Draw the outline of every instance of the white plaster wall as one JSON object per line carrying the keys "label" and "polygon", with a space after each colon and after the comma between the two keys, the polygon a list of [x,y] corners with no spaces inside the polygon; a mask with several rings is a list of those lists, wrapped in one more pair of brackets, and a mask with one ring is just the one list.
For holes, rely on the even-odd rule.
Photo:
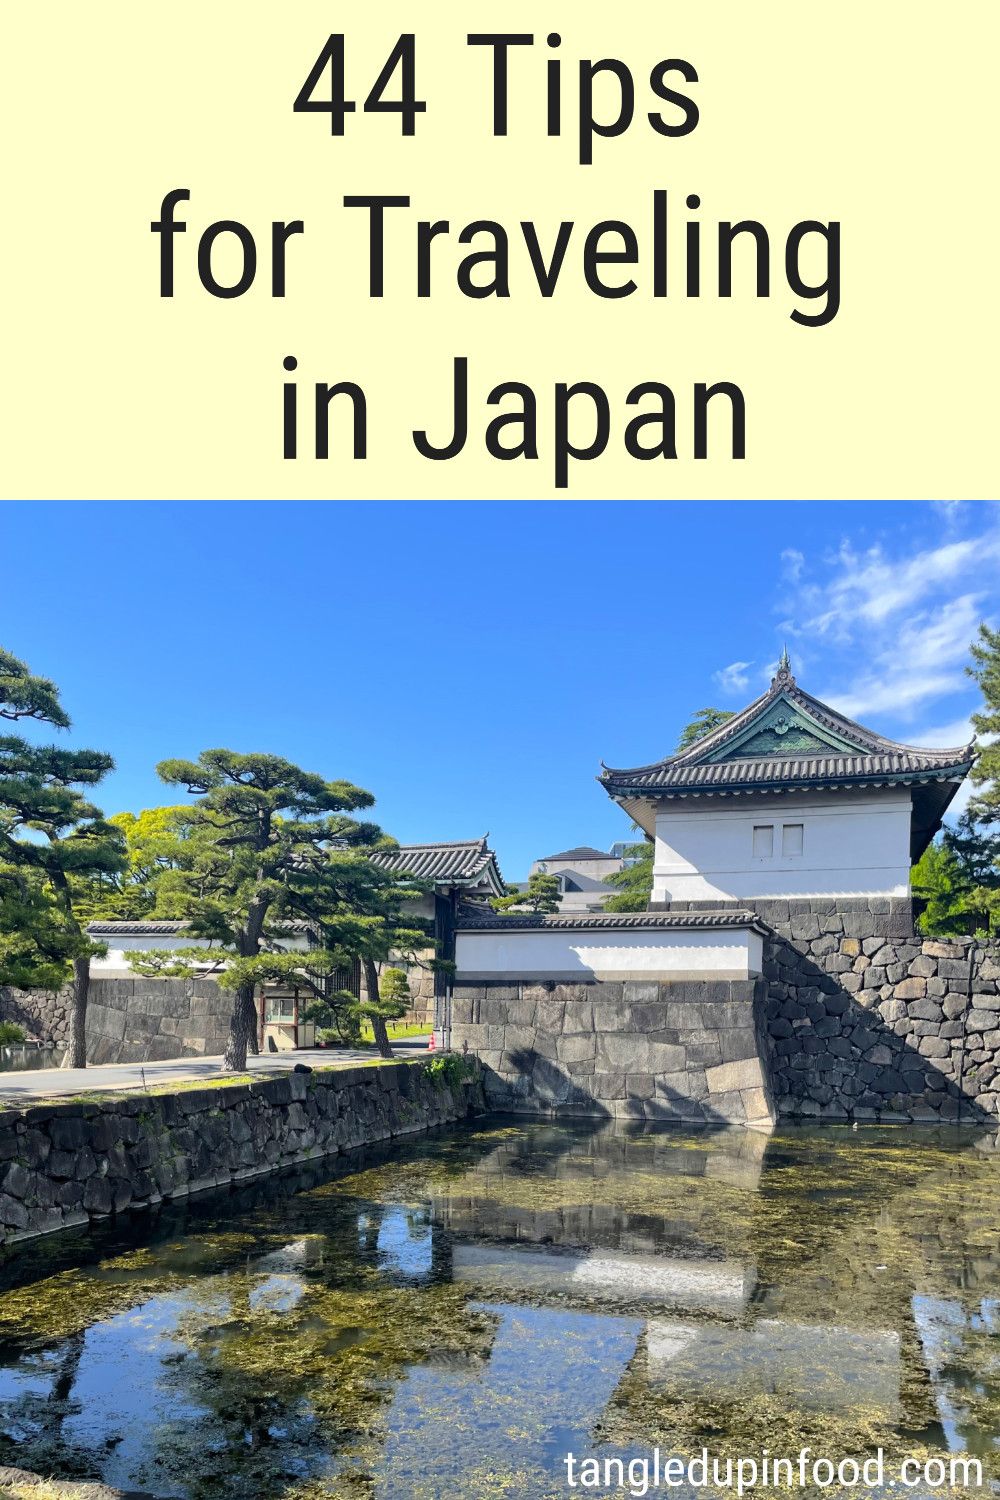
{"label": "white plaster wall", "polygon": [[131,974],[132,970],[125,954],[131,951],[173,950],[195,947],[208,947],[212,946],[207,940],[192,938],[183,934],[138,935],[125,937],[117,935],[104,939],[95,936],[95,941],[105,941],[109,944],[107,954],[103,957],[95,957],[90,964],[93,977]]}
{"label": "white plaster wall", "polygon": [[[116,934],[106,938],[95,935],[94,941],[107,943],[108,949],[106,956],[92,958],[91,973],[95,977],[127,976],[133,972],[126,957],[126,952],[169,951],[192,948],[210,948],[217,945],[205,939],[194,938],[184,933],[150,935],[126,935]],[[283,950],[292,951],[305,950],[309,946],[304,939],[294,937],[283,943]]]}
{"label": "white plaster wall", "polygon": [[[911,801],[906,788],[863,793],[833,792],[822,796],[761,799],[722,798],[662,802],[657,813],[653,901],[670,901],[819,896],[905,896],[909,891]],[[774,854],[768,858],[754,857],[753,827],[774,823]],[[784,823],[803,824],[802,854],[782,856],[781,830]]]}
{"label": "white plaster wall", "polygon": [[458,932],[456,950],[457,980],[490,979],[614,980],[621,979],[744,979],[761,973],[762,937],[750,929],[676,931],[515,929],[505,932]]}

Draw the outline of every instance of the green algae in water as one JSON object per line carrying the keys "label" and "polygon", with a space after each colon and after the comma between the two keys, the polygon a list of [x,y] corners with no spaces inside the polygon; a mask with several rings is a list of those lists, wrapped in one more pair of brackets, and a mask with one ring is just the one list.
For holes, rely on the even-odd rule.
{"label": "green algae in water", "polygon": [[0,1300],[0,1461],[198,1500],[231,1496],[543,1496],[566,1494],[563,1455],[669,1453],[796,1453],[803,1444],[835,1456],[970,1451],[1000,1478],[1000,1154],[970,1130],[784,1130],[768,1140],[750,1133],[499,1122],[411,1142],[352,1172],[336,1166],[296,1194],[286,1180],[143,1220],[82,1235],[60,1252],[54,1241],[8,1260]]}

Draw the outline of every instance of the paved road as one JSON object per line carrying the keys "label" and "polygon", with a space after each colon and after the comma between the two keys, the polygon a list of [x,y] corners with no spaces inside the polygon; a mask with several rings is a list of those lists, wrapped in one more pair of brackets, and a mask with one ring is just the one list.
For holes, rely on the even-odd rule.
{"label": "paved road", "polygon": [[[222,1058],[218,1056],[131,1064],[111,1064],[78,1069],[49,1069],[19,1072],[0,1072],[0,1101],[25,1104],[41,1099],[87,1091],[100,1092],[141,1088],[145,1085],[154,1086],[199,1079],[216,1080],[222,1075]],[[265,1074],[290,1070],[299,1062],[318,1067],[371,1061],[377,1055],[373,1048],[343,1049],[338,1048],[269,1053],[248,1057],[247,1074]],[[393,1051],[402,1059],[422,1056],[427,1048],[428,1036],[402,1039],[393,1043]]]}

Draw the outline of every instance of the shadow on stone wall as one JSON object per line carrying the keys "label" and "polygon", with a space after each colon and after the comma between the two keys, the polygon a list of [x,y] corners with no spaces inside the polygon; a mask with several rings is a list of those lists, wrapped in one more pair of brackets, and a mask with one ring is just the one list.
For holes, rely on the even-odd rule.
{"label": "shadow on stone wall", "polygon": [[[765,1009],[771,1073],[779,1114],[835,1118],[996,1123],[996,1096],[993,1086],[1000,1047],[1000,997],[993,982],[976,972],[971,942],[826,935],[794,941],[778,936],[767,944],[764,971],[769,983]],[[973,984],[992,984],[992,993],[972,994]],[[818,956],[808,949],[813,942],[824,949]]]}
{"label": "shadow on stone wall", "polygon": [[476,1051],[484,1067],[487,1097],[493,1108],[552,1115],[770,1126],[774,1121],[769,1087],[761,1061],[759,1033],[764,985],[753,981],[597,982],[586,984],[558,983],[471,984],[458,986],[453,993],[452,1044]]}

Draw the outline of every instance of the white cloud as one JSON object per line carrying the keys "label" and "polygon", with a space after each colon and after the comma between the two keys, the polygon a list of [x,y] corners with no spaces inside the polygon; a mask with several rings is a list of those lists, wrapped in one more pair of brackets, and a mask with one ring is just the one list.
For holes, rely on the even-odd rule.
{"label": "white cloud", "polygon": [[749,684],[748,669],[754,664],[750,662],[737,661],[714,673],[712,678],[720,688],[727,694],[733,694],[745,691]]}
{"label": "white cloud", "polygon": [[[817,694],[851,717],[863,720],[868,716],[911,723],[927,716],[940,699],[974,691],[964,671],[980,620],[994,612],[1000,602],[996,581],[1000,550],[1000,525],[992,524],[996,512],[990,509],[990,526],[979,535],[949,540],[922,549],[891,552],[884,543],[861,550],[846,539],[834,556],[810,564],[792,598],[781,601],[789,635],[821,660],[827,677],[826,689]],[[959,734],[952,744],[968,740],[968,734]]]}
{"label": "white cloud", "polygon": [[799,582],[805,563],[805,555],[796,548],[787,548],[781,552],[781,558],[783,575],[792,582]]}
{"label": "white cloud", "polygon": [[1000,528],[977,538],[969,538],[924,550],[902,560],[889,558],[881,544],[858,554],[848,542],[842,543],[830,577],[801,590],[800,604],[805,612],[799,626],[808,633],[848,640],[861,625],[883,625],[902,613],[915,611],[928,597],[962,580],[969,581],[991,564],[1000,561]]}

